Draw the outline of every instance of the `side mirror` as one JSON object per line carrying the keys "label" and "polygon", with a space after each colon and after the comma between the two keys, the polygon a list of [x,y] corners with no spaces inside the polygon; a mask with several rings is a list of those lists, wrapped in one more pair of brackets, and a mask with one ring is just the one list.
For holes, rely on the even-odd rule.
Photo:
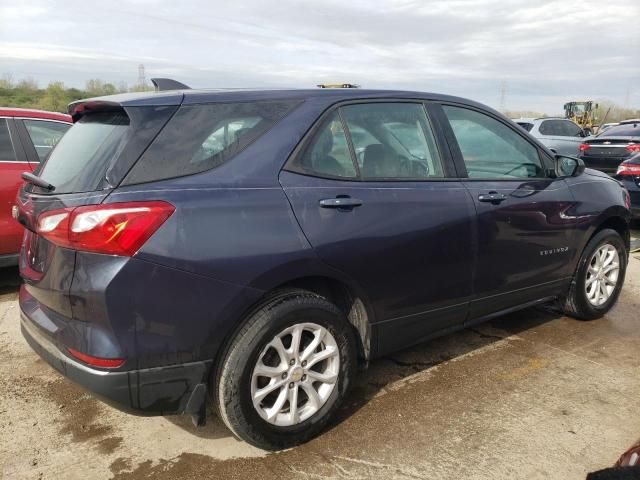
{"label": "side mirror", "polygon": [[559,155],[556,155],[555,158],[556,173],[558,178],[567,177],[575,177],[580,175],[584,172],[585,168],[584,162],[580,159],[575,157],[571,157]]}

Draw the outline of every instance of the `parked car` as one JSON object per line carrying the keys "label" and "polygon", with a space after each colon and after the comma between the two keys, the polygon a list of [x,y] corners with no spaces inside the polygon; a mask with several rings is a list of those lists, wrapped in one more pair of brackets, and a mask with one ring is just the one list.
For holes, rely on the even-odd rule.
{"label": "parked car", "polygon": [[640,153],[637,153],[630,158],[622,162],[618,167],[615,177],[622,182],[624,186],[630,193],[631,209],[632,214],[635,219],[640,219]]}
{"label": "parked car", "polygon": [[543,143],[543,144],[556,153],[562,155],[574,156],[578,155],[578,147],[583,141],[584,137],[588,136],[582,128],[571,120],[561,118],[545,117],[547,118],[527,119],[519,119],[513,120],[519,125]]}
{"label": "parked car", "polygon": [[12,108],[0,108],[0,268],[13,265],[17,265],[19,252],[24,230],[22,226],[12,217],[12,207],[15,203],[15,198],[22,180],[20,176],[22,172],[33,171],[65,132],[71,125],[71,117],[65,114],[35,110]]}
{"label": "parked car", "polygon": [[606,123],[599,126],[597,130],[597,134],[600,134],[609,128],[613,126],[619,125],[619,123],[615,122],[611,122],[613,123]]}
{"label": "parked car", "polygon": [[611,127],[602,133],[594,137],[587,138],[580,146],[580,157],[588,167],[596,169],[611,175],[615,174],[619,165],[625,160],[634,154],[640,151],[640,124],[636,123],[621,124],[620,125]]}
{"label": "parked car", "polygon": [[69,106],[75,122],[40,170],[19,193],[19,218],[28,230],[19,265],[25,282],[19,293],[23,334],[33,349],[63,374],[119,408],[147,414],[189,414],[200,424],[212,407],[236,436],[260,448],[279,449],[303,442],[318,434],[344,399],[359,366],[368,360],[499,315],[541,303],[557,302],[566,313],[580,319],[600,318],[616,301],[624,280],[629,248],[629,197],[618,181],[597,171],[587,170],[579,159],[553,155],[544,145],[497,112],[472,101],[438,94],[351,89],[224,91],[189,90],[128,94],[81,101]]}

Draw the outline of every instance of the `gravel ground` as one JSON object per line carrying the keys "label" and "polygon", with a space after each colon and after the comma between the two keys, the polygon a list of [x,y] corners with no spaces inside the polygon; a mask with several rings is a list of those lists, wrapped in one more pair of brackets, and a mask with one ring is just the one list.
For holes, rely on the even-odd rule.
{"label": "gravel ground", "polygon": [[638,378],[640,363],[640,253],[632,256],[620,302],[605,319],[581,323],[546,308],[530,309],[413,348],[376,361],[362,375],[335,423],[319,438],[303,446],[269,455],[232,438],[217,417],[210,417],[206,427],[195,428],[183,417],[136,418],[108,407],[57,374],[30,350],[20,335],[17,296],[19,281],[16,270],[0,270],[0,477],[8,479],[137,479],[263,478],[447,478],[456,479],[541,478],[584,479],[586,472],[612,465],[620,454],[640,437],[640,382]]}

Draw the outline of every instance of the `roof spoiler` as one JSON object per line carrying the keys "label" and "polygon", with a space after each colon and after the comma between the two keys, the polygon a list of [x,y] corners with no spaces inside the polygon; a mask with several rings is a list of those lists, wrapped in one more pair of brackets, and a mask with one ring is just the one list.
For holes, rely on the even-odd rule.
{"label": "roof spoiler", "polygon": [[122,106],[116,102],[100,100],[82,100],[73,102],[68,105],[68,114],[71,116],[74,123],[78,121],[82,116],[90,112],[96,112],[100,111],[104,112],[109,111],[117,111],[122,110]]}
{"label": "roof spoiler", "polygon": [[152,78],[151,81],[155,87],[155,91],[181,90],[190,89],[190,87],[182,83],[172,79],[164,78]]}

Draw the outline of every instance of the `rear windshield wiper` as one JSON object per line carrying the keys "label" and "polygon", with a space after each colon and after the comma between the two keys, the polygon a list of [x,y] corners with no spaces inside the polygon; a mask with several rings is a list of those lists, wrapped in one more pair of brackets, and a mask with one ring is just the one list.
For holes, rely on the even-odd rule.
{"label": "rear windshield wiper", "polygon": [[56,187],[37,176],[31,173],[27,172],[23,172],[21,175],[22,179],[31,184],[49,191],[54,191]]}

